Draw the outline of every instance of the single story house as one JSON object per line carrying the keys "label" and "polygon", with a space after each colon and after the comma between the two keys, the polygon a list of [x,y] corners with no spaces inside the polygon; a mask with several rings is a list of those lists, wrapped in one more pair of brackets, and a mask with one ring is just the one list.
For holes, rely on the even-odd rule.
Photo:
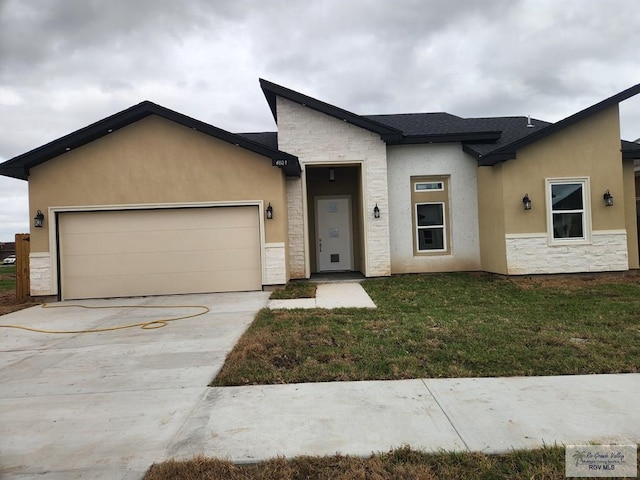
{"label": "single story house", "polygon": [[321,272],[357,271],[368,277],[417,272],[484,271],[507,275],[619,271],[639,268],[634,159],[640,159],[640,144],[620,140],[618,103],[640,93],[640,83],[554,124],[525,117],[463,118],[446,113],[359,115],[262,79],[260,84],[277,125],[277,132],[235,134],[146,101],[0,164],[0,174],[28,181],[32,222],[30,264],[32,295],[72,299],[185,293],[257,290]]}

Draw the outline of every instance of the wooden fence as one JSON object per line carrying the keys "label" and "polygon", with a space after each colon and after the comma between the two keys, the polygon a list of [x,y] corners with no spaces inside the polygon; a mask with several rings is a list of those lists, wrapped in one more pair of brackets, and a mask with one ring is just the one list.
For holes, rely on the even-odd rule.
{"label": "wooden fence", "polygon": [[30,268],[29,264],[30,244],[30,234],[16,234],[15,237],[16,261],[16,296],[17,300],[24,300],[30,296]]}

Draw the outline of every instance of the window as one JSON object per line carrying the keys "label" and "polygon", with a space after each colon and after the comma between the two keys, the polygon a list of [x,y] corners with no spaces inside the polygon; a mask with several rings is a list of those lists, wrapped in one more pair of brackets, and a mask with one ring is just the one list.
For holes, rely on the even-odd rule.
{"label": "window", "polygon": [[440,181],[436,182],[416,182],[414,185],[414,191],[418,192],[425,191],[444,191],[444,183]]}
{"label": "window", "polygon": [[588,194],[588,180],[583,178],[578,180],[547,180],[547,190],[549,198],[549,214],[550,236],[552,242],[572,241],[589,239]]}
{"label": "window", "polygon": [[449,176],[422,176],[420,177],[411,177],[411,189],[412,211],[414,234],[414,255],[448,254],[450,249],[448,209],[449,199],[448,194]]}
{"label": "window", "polygon": [[420,203],[416,205],[417,233],[417,237],[418,251],[446,251],[444,215],[444,203]]}

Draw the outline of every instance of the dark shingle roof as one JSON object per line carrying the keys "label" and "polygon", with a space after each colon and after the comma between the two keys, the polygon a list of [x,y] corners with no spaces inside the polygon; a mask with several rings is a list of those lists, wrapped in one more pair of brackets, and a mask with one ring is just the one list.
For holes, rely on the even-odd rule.
{"label": "dark shingle roof", "polygon": [[494,165],[500,162],[516,158],[516,154],[518,150],[537,141],[593,115],[613,106],[640,93],[640,83],[604,100],[559,121],[538,130],[532,129],[534,131],[530,134],[514,140],[479,157],[477,156],[480,166]]}
{"label": "dark shingle roof", "polygon": [[[261,79],[260,83],[274,116],[277,122],[276,97],[280,96],[326,114],[380,134],[382,140],[391,145],[399,144],[450,142],[461,142],[465,152],[475,157],[481,165],[491,165],[511,159],[515,159],[518,150],[551,134],[640,93],[640,84],[634,86],[570,116],[556,123],[551,123],[535,119],[530,120],[533,127],[528,126],[528,117],[462,118],[446,113],[430,113],[375,115],[361,116]],[[635,159],[636,150],[623,147],[623,154]]]}
{"label": "dark shingle roof", "polygon": [[623,158],[636,159],[640,159],[640,143],[636,142],[630,142],[622,139],[621,143],[621,147]]}
{"label": "dark shingle roof", "polygon": [[469,143],[464,145],[464,150],[475,157],[478,158],[509,144],[528,136],[545,128],[552,124],[542,120],[531,118],[530,123],[534,127],[529,127],[529,121],[528,117],[520,116],[522,117],[508,117],[478,118],[466,119],[471,124],[482,125],[486,128],[496,129],[502,132],[501,138],[493,144],[481,144]]}
{"label": "dark shingle roof", "polygon": [[376,115],[365,115],[366,118],[391,126],[402,131],[404,135],[424,135],[425,133],[434,134],[455,133],[466,131],[464,127],[464,119],[448,113],[441,112],[435,113],[416,113],[398,114]]}
{"label": "dark shingle roof", "polygon": [[277,132],[263,132],[259,133],[236,133],[236,135],[240,136],[249,140],[266,146],[275,150],[279,149],[278,148]]}

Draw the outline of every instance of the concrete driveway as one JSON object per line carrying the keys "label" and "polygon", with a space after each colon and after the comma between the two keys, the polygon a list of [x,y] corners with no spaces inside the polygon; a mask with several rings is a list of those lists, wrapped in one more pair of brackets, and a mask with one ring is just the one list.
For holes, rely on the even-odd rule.
{"label": "concrete driveway", "polygon": [[[266,306],[269,294],[264,292],[191,295],[69,302],[95,306],[165,306],[203,305],[210,308],[210,312],[198,317],[169,323],[166,327],[153,330],[131,329],[99,333],[55,335],[0,328],[0,478],[95,479],[140,479],[151,464],[167,458],[167,450],[207,393],[207,385],[219,371],[227,354],[251,322],[259,309]],[[185,308],[149,309],[129,308],[90,310],[70,308],[53,309],[32,308],[0,317],[0,324],[13,324],[47,329],[68,330],[101,328],[196,313],[201,310]]]}

